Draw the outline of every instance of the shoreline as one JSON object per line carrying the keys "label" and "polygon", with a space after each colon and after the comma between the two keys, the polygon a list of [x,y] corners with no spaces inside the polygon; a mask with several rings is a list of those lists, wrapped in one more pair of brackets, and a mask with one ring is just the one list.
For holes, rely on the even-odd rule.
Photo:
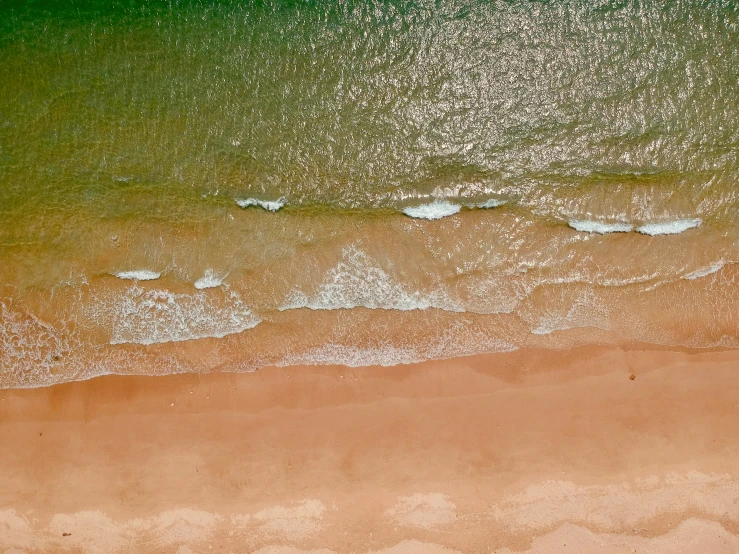
{"label": "shoreline", "polygon": [[607,544],[679,552],[690,536],[703,536],[710,552],[735,552],[739,545],[739,461],[729,453],[739,451],[739,405],[732,391],[739,390],[739,350],[690,351],[640,345],[625,349],[612,346],[584,346],[561,351],[532,349],[391,367],[352,368],[336,366],[269,368],[253,373],[184,374],[163,376],[107,376],[45,388],[0,390],[0,444],[11,445],[0,452],[0,552],[127,552],[139,549],[154,553],[255,552],[270,546],[338,552],[463,552],[554,551],[554,541],[564,538],[590,552],[609,552]]}
{"label": "shoreline", "polygon": [[[219,246],[194,229],[143,228],[132,236],[112,225],[101,232],[95,254],[82,249],[56,266],[49,253],[31,249],[1,267],[0,314],[0,387],[33,387],[107,374],[162,374],[182,372],[246,371],[273,366],[310,364],[391,365],[526,348],[565,348],[595,343],[628,344],[638,341],[695,348],[739,348],[735,303],[739,274],[737,245],[731,233],[712,233],[701,227],[689,235],[651,237],[638,234],[583,234],[563,225],[546,234],[522,225],[514,214],[502,212],[493,217],[472,211],[450,222],[363,221],[357,227],[351,220],[324,216],[311,220],[293,218],[283,227],[260,216],[221,221],[217,226],[226,242]],[[255,234],[275,238],[275,244],[254,258],[262,243],[238,239]],[[194,285],[207,275],[225,279],[220,286],[200,289]],[[118,279],[119,274],[161,275],[153,280]],[[161,233],[167,240],[152,251],[146,240]],[[295,241],[299,236],[313,237],[302,246]]]}

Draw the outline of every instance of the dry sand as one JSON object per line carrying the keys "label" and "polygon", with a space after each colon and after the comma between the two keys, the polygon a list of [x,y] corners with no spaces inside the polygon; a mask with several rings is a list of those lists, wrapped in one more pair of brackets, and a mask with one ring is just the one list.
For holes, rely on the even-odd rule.
{"label": "dry sand", "polygon": [[162,377],[108,377],[42,389],[0,391],[0,553],[153,553],[184,554],[216,552],[274,554],[331,553],[434,554],[587,552],[592,553],[736,553],[739,545],[739,351],[698,352],[592,346],[563,351],[530,350],[387,368],[299,367],[262,370],[253,374],[182,375]]}

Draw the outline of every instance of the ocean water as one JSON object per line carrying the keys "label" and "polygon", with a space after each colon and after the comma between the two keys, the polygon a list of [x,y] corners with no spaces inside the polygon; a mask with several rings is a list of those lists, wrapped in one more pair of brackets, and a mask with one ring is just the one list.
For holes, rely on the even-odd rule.
{"label": "ocean water", "polygon": [[305,364],[388,365],[529,347],[559,348],[592,342],[645,343],[702,348],[739,348],[739,5],[730,1],[450,1],[56,2],[0,2],[0,387],[34,387],[110,373],[249,371],[272,365]]}

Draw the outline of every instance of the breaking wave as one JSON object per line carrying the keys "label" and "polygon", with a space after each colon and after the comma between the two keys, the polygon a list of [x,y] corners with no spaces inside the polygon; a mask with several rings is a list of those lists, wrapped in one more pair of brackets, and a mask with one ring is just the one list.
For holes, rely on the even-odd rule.
{"label": "breaking wave", "polygon": [[262,200],[254,198],[249,198],[245,199],[237,199],[236,202],[241,208],[258,207],[274,213],[284,207],[287,202],[285,198],[281,198],[277,200],[273,201]]}
{"label": "breaking wave", "polygon": [[577,231],[600,234],[621,233],[631,232],[634,228],[633,225],[625,223],[605,223],[597,221],[581,220],[568,221],[569,226]]}
{"label": "breaking wave", "polygon": [[41,384],[53,383],[53,375],[72,353],[80,349],[80,342],[63,329],[56,328],[33,315],[14,309],[12,303],[0,302],[0,367],[4,368],[0,375],[0,389],[7,383],[16,386],[37,386]]}
{"label": "breaking wave", "polygon": [[703,223],[701,219],[696,218],[694,219],[684,219],[665,222],[645,224],[637,228],[636,231],[642,234],[653,236],[661,235],[678,234],[690,229],[700,226]]}
{"label": "breaking wave", "polygon": [[327,273],[316,291],[308,293],[296,288],[289,294],[279,311],[304,308],[320,310],[349,309],[359,307],[374,309],[389,309],[405,311],[435,308],[453,312],[463,312],[464,308],[449,297],[448,293],[440,290],[428,292],[412,291],[389,276],[384,270],[373,263],[366,254],[355,247],[345,247],[341,261]]}
{"label": "breaking wave", "polygon": [[404,208],[402,211],[407,216],[418,219],[436,220],[456,214],[461,210],[462,206],[444,201],[438,201],[432,203],[411,207]]}
{"label": "breaking wave", "polygon": [[504,205],[507,201],[493,198],[480,203],[457,204],[446,201],[437,200],[431,203],[408,207],[401,210],[407,216],[418,219],[436,220],[459,213],[463,207],[471,209],[490,209]]}
{"label": "breaking wave", "polygon": [[120,279],[141,281],[156,280],[161,277],[161,273],[148,270],[134,270],[130,271],[124,271],[113,274]]}

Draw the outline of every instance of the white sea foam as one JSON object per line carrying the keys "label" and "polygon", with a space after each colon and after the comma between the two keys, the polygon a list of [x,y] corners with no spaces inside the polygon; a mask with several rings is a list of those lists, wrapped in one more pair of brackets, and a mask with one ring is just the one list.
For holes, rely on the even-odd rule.
{"label": "white sea foam", "polygon": [[464,204],[457,204],[446,201],[436,200],[431,203],[404,208],[402,212],[410,217],[420,219],[435,220],[457,214],[461,211],[462,207],[484,209],[490,209],[504,205],[507,201],[493,198],[480,203]]}
{"label": "white sea foam", "polygon": [[698,279],[715,273],[724,267],[724,262],[715,262],[706,267],[702,268],[690,273],[683,276],[683,279],[692,280]]}
{"label": "white sea foam", "polygon": [[218,287],[222,284],[225,278],[225,274],[224,276],[217,275],[212,269],[206,269],[204,276],[199,279],[194,283],[194,287],[199,290]]}
{"label": "white sea foam", "polygon": [[440,290],[428,292],[410,291],[404,286],[391,278],[386,272],[371,261],[366,254],[355,247],[348,247],[344,249],[342,260],[327,273],[318,289],[310,295],[297,288],[289,294],[284,305],[279,308],[280,311],[303,308],[318,310],[349,309],[359,307],[374,309],[391,309],[404,311],[434,308],[455,312],[461,312],[465,310],[450,298],[446,292]]}
{"label": "white sea foam", "polygon": [[405,208],[401,211],[409,217],[420,219],[435,220],[456,214],[461,210],[462,206],[445,201],[435,201],[432,203]]}
{"label": "white sea foam", "polygon": [[654,236],[658,235],[677,234],[681,233],[689,229],[699,227],[702,223],[701,219],[696,218],[694,219],[688,219],[676,220],[665,222],[644,224],[636,229],[638,233]]}
{"label": "white sea foam", "polygon": [[[70,322],[64,320],[51,323],[43,320],[31,313],[13,306],[12,301],[6,302],[0,298],[0,369],[0,388],[32,388],[49,386],[63,382],[83,380],[106,374],[127,373],[130,369],[143,367],[137,352],[116,352],[103,348],[79,334],[81,325],[72,325],[75,320],[73,315]],[[162,359],[157,369],[162,373],[181,373],[189,369],[182,364]],[[85,312],[86,308],[81,301],[76,307]]]}
{"label": "white sea foam", "polygon": [[277,200],[273,201],[262,200],[254,198],[248,198],[246,199],[237,199],[236,202],[241,208],[247,208],[253,206],[260,207],[271,212],[276,212],[286,205],[287,202],[285,198],[281,198]]}
{"label": "white sea foam", "polygon": [[81,344],[68,330],[50,325],[32,314],[14,308],[12,301],[6,302],[0,300],[0,369],[0,388],[7,386],[18,386],[29,387],[54,384],[54,375],[60,366],[67,363],[69,356],[80,349]]}
{"label": "white sea foam", "polygon": [[146,281],[159,279],[162,273],[148,270],[134,270],[132,271],[126,271],[115,273],[114,275],[119,278],[129,280]]}
{"label": "white sea foam", "polygon": [[[533,335],[547,335],[557,331],[588,327],[593,327],[607,330],[609,328],[610,314],[608,306],[602,303],[593,290],[587,289],[574,298],[570,298],[565,291],[560,291],[561,296],[553,307],[545,309],[543,315],[537,315],[538,322],[535,327],[530,330]],[[566,311],[561,309],[570,304]],[[549,300],[557,300],[556,295]]]}
{"label": "white sea foam", "polygon": [[112,333],[111,344],[133,343],[147,345],[156,343],[175,342],[209,337],[218,338],[241,332],[254,327],[261,322],[245,305],[236,292],[226,291],[219,294],[210,294],[203,292],[192,294],[177,294],[164,290],[146,290],[135,285],[123,295],[99,301],[95,309],[98,320],[112,319]]}
{"label": "white sea foam", "polygon": [[576,231],[601,234],[616,233],[623,233],[633,231],[633,225],[626,223],[606,223],[597,221],[581,220],[574,220],[572,221],[568,221],[568,225]]}

